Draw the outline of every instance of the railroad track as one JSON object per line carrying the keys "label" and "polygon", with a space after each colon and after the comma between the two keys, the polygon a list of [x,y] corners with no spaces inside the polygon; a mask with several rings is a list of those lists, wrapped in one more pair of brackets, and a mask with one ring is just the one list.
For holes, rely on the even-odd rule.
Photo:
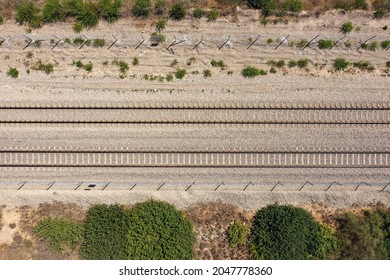
{"label": "railroad track", "polygon": [[94,168],[103,167],[128,167],[147,168],[145,167],[164,168],[390,168],[390,152],[261,152],[251,151],[241,152],[237,151],[199,152],[177,151],[144,151],[140,152],[134,151],[40,151],[26,150],[24,151],[0,151],[0,167],[90,167]]}
{"label": "railroad track", "polygon": [[237,108],[230,107],[220,108],[190,108],[186,107],[178,108],[167,107],[163,108],[143,107],[134,108],[126,107],[115,108],[111,107],[79,107],[75,108],[69,107],[53,107],[49,108],[45,107],[18,107],[20,108],[6,107],[0,108],[0,123],[7,124],[347,124],[351,125],[368,124],[390,124],[390,109],[383,105],[383,108],[298,108],[244,108],[243,107]]}

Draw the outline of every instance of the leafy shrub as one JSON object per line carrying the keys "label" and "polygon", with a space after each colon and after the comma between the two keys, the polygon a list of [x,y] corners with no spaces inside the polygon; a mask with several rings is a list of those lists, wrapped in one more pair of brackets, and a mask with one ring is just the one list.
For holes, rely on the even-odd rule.
{"label": "leafy shrub", "polygon": [[109,22],[113,22],[119,19],[120,15],[120,11],[123,1],[124,0],[99,0],[98,6],[101,17],[105,20]]}
{"label": "leafy shrub", "polygon": [[178,0],[173,3],[169,12],[169,15],[172,19],[176,20],[180,20],[184,18],[186,13],[186,9],[185,5],[183,1]]}
{"label": "leafy shrub", "polygon": [[365,70],[369,72],[371,72],[376,69],[375,68],[372,64],[372,63],[368,61],[363,60],[358,62],[353,63],[353,66],[360,69],[361,70]]}
{"label": "leafy shrub", "polygon": [[175,59],[171,62],[170,67],[175,67],[178,63],[177,59]]}
{"label": "leafy shrub", "polygon": [[386,11],[382,10],[383,9],[380,9],[376,10],[373,14],[373,18],[376,19],[381,19],[385,17],[386,15]]}
{"label": "leafy shrub", "polygon": [[247,0],[249,6],[256,9],[262,9],[262,13],[265,17],[269,16],[273,14],[277,8],[278,4],[276,0]]}
{"label": "leafy shrub", "polygon": [[366,0],[355,0],[354,5],[353,4],[354,9],[359,9],[363,10],[367,9],[367,5]]}
{"label": "leafy shrub", "polygon": [[320,41],[319,39],[318,45],[320,49],[329,49],[333,46],[334,42],[332,40],[328,39],[321,39]]}
{"label": "leafy shrub", "polygon": [[75,33],[79,33],[83,30],[84,26],[82,22],[76,22],[74,23],[72,28]]}
{"label": "leafy shrub", "polygon": [[297,66],[301,69],[306,68],[308,65],[309,61],[306,57],[305,59],[299,59],[297,62]]}
{"label": "leafy shrub", "polygon": [[165,80],[169,82],[173,80],[173,76],[170,72],[169,74],[167,74],[165,79],[167,79]]}
{"label": "leafy shrub", "polygon": [[211,77],[212,74],[210,69],[206,69],[204,70],[203,71],[203,77],[206,78]]}
{"label": "leafy shrub", "polygon": [[39,10],[34,4],[32,1],[24,1],[26,2],[22,2],[17,8],[15,18],[17,23],[22,24],[28,24],[33,27],[39,27],[39,23],[41,20],[39,16]]}
{"label": "leafy shrub", "polygon": [[311,259],[322,259],[332,252],[327,252],[323,249],[331,247],[324,245],[329,241],[323,234],[320,224],[304,209],[286,205],[282,206],[275,204],[266,207],[258,211],[255,215],[249,240],[250,244],[250,251],[253,258],[258,259],[296,260]]}
{"label": "leafy shrub", "polygon": [[78,21],[82,23],[84,27],[92,27],[97,25],[99,21],[99,14],[98,9],[95,3],[90,1],[89,2],[85,2],[82,6],[81,10],[77,13],[76,18]]}
{"label": "leafy shrub", "polygon": [[214,67],[218,67],[222,69],[222,70],[226,68],[227,66],[223,60],[218,60],[212,59],[211,64]]}
{"label": "leafy shrub", "polygon": [[390,68],[390,61],[387,61],[386,63],[386,67]]}
{"label": "leafy shrub", "polygon": [[13,78],[17,78],[19,74],[19,71],[15,68],[9,68],[9,70],[7,72],[7,76],[9,76]]}
{"label": "leafy shrub", "polygon": [[288,63],[288,67],[291,68],[298,66],[297,65],[297,61],[293,60],[290,60]]}
{"label": "leafy shrub", "polygon": [[175,73],[175,77],[178,79],[182,79],[186,74],[187,73],[185,69],[177,69],[177,71]]}
{"label": "leafy shrub", "polygon": [[152,33],[150,38],[151,42],[157,44],[165,42],[166,38],[166,36],[165,35],[154,32],[155,33]]}
{"label": "leafy shrub", "polygon": [[156,30],[156,31],[160,33],[163,29],[165,29],[167,22],[167,20],[165,19],[162,19],[158,20],[158,21],[155,26]]}
{"label": "leafy shrub", "polygon": [[92,46],[96,48],[100,48],[105,46],[106,44],[105,40],[104,39],[96,38],[98,39],[93,39],[92,42]]}
{"label": "leafy shrub", "polygon": [[303,8],[303,2],[302,4],[301,0],[286,0],[283,7],[286,11],[295,12],[301,12]]}
{"label": "leafy shrub", "polygon": [[129,229],[129,225],[126,212],[122,206],[116,205],[103,205],[95,205],[88,210],[87,217],[85,222],[84,241],[80,249],[80,255],[82,259],[95,260],[123,260],[128,258],[127,236]]}
{"label": "leafy shrub", "polygon": [[199,8],[195,8],[193,11],[192,16],[197,19],[198,19],[202,18],[205,14],[205,11],[203,9]]}
{"label": "leafy shrub", "polygon": [[273,67],[281,68],[282,67],[285,65],[285,61],[283,60],[274,61],[276,60],[270,60],[266,63],[269,65]]}
{"label": "leafy shrub", "polygon": [[139,65],[139,59],[136,57],[134,57],[132,63],[133,66],[135,66]]}
{"label": "leafy shrub", "polygon": [[34,40],[32,44],[32,46],[36,48],[40,48],[42,45],[42,41],[40,40]]}
{"label": "leafy shrub", "polygon": [[93,66],[93,64],[91,62],[87,64],[82,63],[79,59],[77,62],[74,62],[74,65],[76,65],[76,67],[84,69],[87,72],[92,72]]}
{"label": "leafy shrub", "polygon": [[273,66],[270,70],[270,73],[274,74],[278,72],[276,70]]}
{"label": "leafy shrub", "polygon": [[257,68],[252,66],[248,66],[244,68],[241,72],[242,76],[246,78],[252,78],[256,76],[260,75],[260,70]]}
{"label": "leafy shrub", "polygon": [[269,44],[273,43],[273,39],[272,38],[268,38],[270,39],[267,39],[267,44]]}
{"label": "leafy shrub", "polygon": [[167,4],[166,0],[157,0],[155,3],[154,7],[154,11],[156,15],[160,15],[160,16],[165,14],[167,9]]}
{"label": "leafy shrub", "polygon": [[44,63],[40,60],[39,60],[36,66],[37,70],[45,72],[47,75],[53,73],[54,69],[54,65],[50,63]]}
{"label": "leafy shrub", "polygon": [[300,39],[302,40],[298,41],[297,46],[297,48],[301,48],[300,49],[305,47],[308,43],[309,42],[305,39]]}
{"label": "leafy shrub", "polygon": [[82,242],[83,238],[83,225],[70,220],[66,220],[55,218],[46,218],[46,219],[39,221],[37,225],[33,227],[33,232],[38,236],[48,241],[50,246],[56,251],[60,252],[66,249],[75,249]]}
{"label": "leafy shrub", "polygon": [[228,238],[230,246],[234,247],[238,245],[244,245],[247,243],[247,239],[249,234],[249,229],[250,231],[249,225],[246,224],[239,221],[234,221],[228,228]]}
{"label": "leafy shrub", "polygon": [[219,12],[217,10],[213,9],[214,10],[209,11],[207,17],[209,22],[210,21],[216,21],[216,20],[219,16]]}
{"label": "leafy shrub", "polygon": [[171,205],[165,202],[149,201],[137,205],[131,210],[128,216],[128,223],[130,226],[127,236],[129,259],[146,260],[188,260],[194,257],[193,247],[195,239],[192,230],[192,224],[187,220],[182,212],[177,210]]}
{"label": "leafy shrub", "polygon": [[66,17],[77,17],[82,10],[84,5],[83,0],[65,0],[63,5]]}
{"label": "leafy shrub", "polygon": [[341,28],[340,28],[343,33],[346,34],[352,32],[353,28],[354,28],[352,22],[346,22],[342,24]]}
{"label": "leafy shrub", "polygon": [[364,260],[373,259],[385,259],[389,258],[390,241],[389,237],[390,215],[388,211],[380,210],[371,212],[366,211],[361,215],[355,215],[348,212],[337,219],[339,225],[336,234],[340,241],[340,246],[339,259],[360,259]]}
{"label": "leafy shrub", "polygon": [[346,60],[343,58],[338,58],[334,60],[333,67],[334,67],[336,71],[340,71],[344,70],[348,67],[350,63]]}
{"label": "leafy shrub", "polygon": [[361,44],[361,48],[365,50],[374,51],[378,48],[378,46],[377,42],[372,42],[370,43],[366,44],[368,43]]}
{"label": "leafy shrub", "polygon": [[190,66],[196,61],[196,58],[194,57],[192,57],[187,60],[187,65]]}
{"label": "leafy shrub", "polygon": [[77,45],[81,45],[85,43],[85,39],[82,37],[76,37],[73,41],[74,44]]}
{"label": "leafy shrub", "polygon": [[387,41],[382,41],[381,43],[381,47],[382,49],[386,49],[390,47],[390,40],[385,40]]}
{"label": "leafy shrub", "polygon": [[122,60],[115,60],[111,63],[119,67],[119,70],[122,75],[125,74],[126,74],[129,69],[129,67],[128,63]]}
{"label": "leafy shrub", "polygon": [[42,18],[43,22],[48,23],[63,21],[65,20],[65,11],[59,0],[46,0],[43,6],[42,11]]}
{"label": "leafy shrub", "polygon": [[0,24],[1,26],[4,22],[3,16],[0,14]]}
{"label": "leafy shrub", "polygon": [[150,13],[151,9],[151,1],[149,0],[135,0],[133,4],[132,11],[133,15],[137,17],[148,17]]}

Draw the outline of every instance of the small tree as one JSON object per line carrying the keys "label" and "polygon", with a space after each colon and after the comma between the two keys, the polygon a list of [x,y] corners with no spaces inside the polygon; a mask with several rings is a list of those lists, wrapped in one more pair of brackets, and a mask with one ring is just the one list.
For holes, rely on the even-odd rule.
{"label": "small tree", "polygon": [[340,28],[343,33],[346,34],[352,32],[353,28],[354,28],[352,22],[346,22],[342,24],[341,28]]}
{"label": "small tree", "polygon": [[151,9],[151,1],[149,0],[135,0],[132,8],[132,12],[134,16],[139,17],[148,17],[150,13]]}
{"label": "small tree", "polygon": [[161,19],[156,23],[155,28],[156,26],[156,31],[159,33],[161,33],[162,30],[165,29],[167,23],[166,19]]}
{"label": "small tree", "polygon": [[186,9],[185,5],[183,1],[178,0],[174,2],[169,12],[169,16],[175,20],[180,20],[184,18],[186,13]]}
{"label": "small tree", "polygon": [[9,76],[13,78],[17,78],[19,74],[19,71],[15,68],[9,68],[9,70],[7,72],[7,76]]}
{"label": "small tree", "polygon": [[123,1],[124,0],[99,0],[99,4],[98,5],[100,14],[103,19],[109,22],[113,22],[119,19],[120,15],[120,9],[122,5]]}

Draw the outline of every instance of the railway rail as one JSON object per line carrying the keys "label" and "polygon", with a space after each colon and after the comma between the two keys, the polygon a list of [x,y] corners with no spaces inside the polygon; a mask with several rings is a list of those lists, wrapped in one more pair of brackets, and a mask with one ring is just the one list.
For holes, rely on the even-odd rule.
{"label": "railway rail", "polygon": [[270,108],[238,107],[205,108],[199,107],[195,108],[181,107],[176,108],[168,107],[158,108],[148,107],[150,108],[140,107],[135,108],[127,107],[114,108],[112,107],[74,107],[54,107],[48,108],[44,107],[18,107],[20,108],[6,107],[0,108],[0,123],[7,124],[117,124],[229,124],[348,124],[352,125],[367,124],[390,124],[390,108],[384,106],[380,108],[306,108],[302,107],[292,108]]}
{"label": "railway rail", "polygon": [[196,151],[192,152],[188,151],[53,151],[36,151],[32,150],[16,151],[0,151],[0,167],[113,167],[117,168],[124,167],[128,167],[147,168],[145,167],[164,168],[390,168],[390,152],[294,152],[270,152],[242,151],[220,151],[216,152],[210,151]]}

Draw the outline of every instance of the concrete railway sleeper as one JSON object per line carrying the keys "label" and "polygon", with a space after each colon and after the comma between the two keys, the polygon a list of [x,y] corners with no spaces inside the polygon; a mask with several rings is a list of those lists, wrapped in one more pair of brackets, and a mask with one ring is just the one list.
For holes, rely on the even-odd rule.
{"label": "concrete railway sleeper", "polygon": [[390,168],[390,152],[319,152],[275,152],[271,153],[263,152],[126,152],[128,151],[119,152],[99,151],[101,152],[83,151],[0,151],[0,167],[119,167],[157,167],[172,168],[176,167],[187,168],[207,167],[208,168]]}

